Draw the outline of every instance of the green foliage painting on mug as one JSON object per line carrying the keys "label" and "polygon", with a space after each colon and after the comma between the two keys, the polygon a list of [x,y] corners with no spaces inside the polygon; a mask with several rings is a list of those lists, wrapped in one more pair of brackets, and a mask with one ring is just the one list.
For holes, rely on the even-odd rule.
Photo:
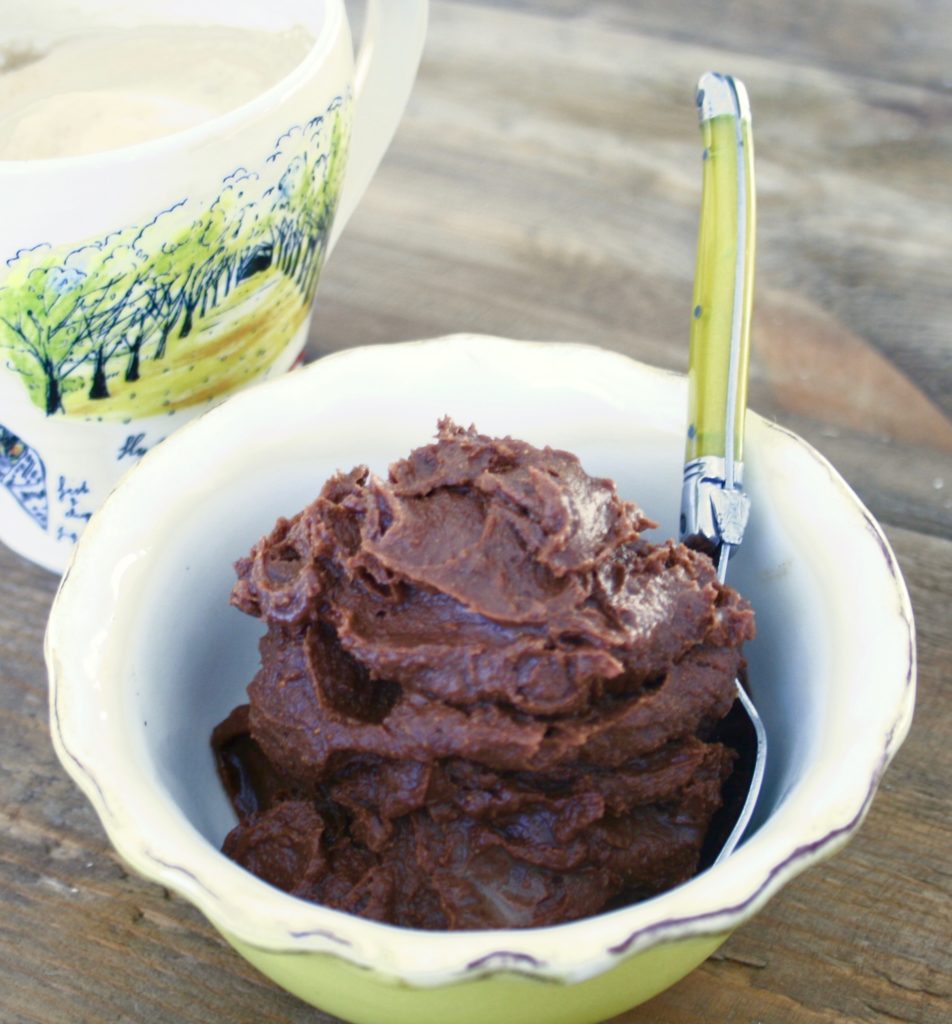
{"label": "green foliage painting on mug", "polygon": [[162,414],[221,395],[260,375],[279,356],[306,318],[324,257],[344,173],[349,106],[338,96],[323,114],[283,132],[258,171],[239,166],[224,178],[215,200],[202,207],[185,198],[158,213],[148,224],[127,227],[97,239],[53,248],[45,244],[22,250],[6,261],[6,272],[0,281],[0,357],[21,377],[33,403],[50,416],[58,414],[87,418],[120,419]]}

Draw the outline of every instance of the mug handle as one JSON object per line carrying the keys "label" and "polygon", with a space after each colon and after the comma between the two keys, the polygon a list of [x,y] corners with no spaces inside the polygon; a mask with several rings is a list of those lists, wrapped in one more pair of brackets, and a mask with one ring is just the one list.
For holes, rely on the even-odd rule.
{"label": "mug handle", "polygon": [[370,182],[392,139],[406,106],[416,75],[426,35],[428,0],[368,0],[363,34],[355,65],[354,90],[354,113],[346,171],[335,217],[328,239],[327,255],[333,250],[345,226]]}

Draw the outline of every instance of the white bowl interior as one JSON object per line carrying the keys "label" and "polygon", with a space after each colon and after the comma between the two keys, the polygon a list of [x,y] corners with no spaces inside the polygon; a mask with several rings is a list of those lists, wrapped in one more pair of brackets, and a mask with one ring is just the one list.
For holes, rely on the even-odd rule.
{"label": "white bowl interior", "polygon": [[[566,379],[524,396],[515,381],[501,381],[490,396],[474,394],[467,380],[447,381],[436,393],[419,380],[420,396],[405,395],[396,422],[376,403],[385,402],[390,381],[363,383],[369,413],[349,418],[350,393],[319,396],[293,445],[279,433],[264,435],[216,468],[214,486],[172,497],[181,509],[166,508],[161,560],[137,589],[137,619],[124,646],[124,676],[137,683],[126,691],[125,723],[132,741],[169,795],[199,832],[218,847],[235,819],[215,776],[208,740],[213,726],[246,699],[245,688],[257,669],[260,624],[229,607],[228,596],[235,577],[231,566],[282,515],[290,516],[314,498],[326,477],[363,462],[382,475],[390,462],[431,439],[437,418],[445,412],[488,433],[506,433],[574,451],[590,473],[615,478],[622,496],[636,501],[659,523],[656,538],[676,535],[682,452],[683,409],[675,403],[661,426],[639,420],[638,410],[605,409],[604,397]],[[731,566],[731,582],[750,598],[758,612],[758,638],[749,648],[751,685],[771,738],[770,760],[757,822],[763,822],[808,766],[822,699],[812,661],[825,658],[829,626],[801,596],[813,585],[793,546],[796,540],[769,529],[771,493],[760,494],[755,454],[750,480],[756,512],[744,547]]]}
{"label": "white bowl interior", "polygon": [[[187,864],[181,817],[216,850],[235,819],[217,778],[209,745],[210,731],[244,696],[256,668],[260,624],[228,606],[234,563],[282,515],[290,516],[314,498],[328,475],[362,462],[382,474],[389,463],[430,439],[443,413],[490,434],[506,434],[576,452],[589,473],[614,477],[623,496],[637,501],[660,525],[660,538],[676,534],[683,453],[684,380],[584,346],[537,346],[466,337],[445,341],[350,352],[239,396],[189,426],[150,454],[94,519],[80,546],[51,631],[49,656],[54,667],[54,736],[81,770],[73,770],[114,833],[134,846],[122,780],[102,780],[105,772],[129,773],[137,793],[156,790],[151,812],[167,824],[151,829],[151,856],[160,863],[171,854],[155,849],[171,827],[170,849]],[[676,892],[614,914],[616,938],[650,919],[659,900],[677,916],[696,906],[708,917],[741,901],[748,909],[779,885],[795,854],[818,852],[857,825],[881,771],[905,732],[911,710],[910,680],[895,678],[908,670],[908,607],[879,532],[833,471],[802,442],[753,417],[748,422],[747,479],[753,512],[743,547],[730,566],[730,581],[754,603],[759,635],[747,648],[751,689],[770,740],[766,780],[752,839],[716,870],[722,885],[713,893],[702,875]],[[553,961],[580,955],[558,942],[547,951]],[[83,684],[98,692],[95,700],[79,699]],[[65,668],[83,658],[82,672]]]}
{"label": "white bowl interior", "polygon": [[[237,704],[247,701],[245,688],[257,669],[260,624],[231,608],[227,599],[235,578],[232,565],[281,515],[290,516],[310,502],[331,473],[363,463],[383,475],[391,462],[432,439],[438,417],[446,413],[485,432],[511,435],[576,451],[589,473],[614,477],[624,496],[635,499],[660,523],[659,536],[676,533],[680,482],[680,440],[677,429],[625,423],[604,408],[603,399],[566,383],[542,389],[527,400],[516,381],[504,382],[489,395],[474,395],[466,380],[451,381],[427,395],[428,382],[417,382],[422,392],[388,411],[389,380],[361,384],[369,411],[357,418],[348,415],[352,394],[324,394],[292,428],[299,436],[293,439],[267,431],[250,446],[243,444],[228,463],[219,463],[207,488],[163,497],[161,538],[152,538],[163,556],[149,560],[149,572],[136,587],[136,613],[123,642],[120,674],[134,683],[127,688],[124,715],[130,745],[140,751],[142,762],[198,831],[218,847],[235,820],[215,775],[209,744],[210,731]],[[565,421],[558,413],[570,407],[573,415]]]}

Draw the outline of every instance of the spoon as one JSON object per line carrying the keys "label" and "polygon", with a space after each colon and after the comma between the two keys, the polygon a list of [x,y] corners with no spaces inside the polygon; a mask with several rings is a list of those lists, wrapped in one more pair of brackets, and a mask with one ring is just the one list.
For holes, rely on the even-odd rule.
{"label": "spoon", "polygon": [[[750,107],[743,83],[732,77],[708,71],[698,81],[696,98],[704,147],[702,201],[693,298],[688,381],[689,420],[683,481],[680,529],[681,539],[710,552],[716,563],[718,580],[724,583],[729,559],[741,542],[749,515],[749,499],[742,489],[744,416],[746,409],[755,240],[755,199]],[[741,812],[713,862],[718,863],[732,853],[750,822],[763,780],[768,742],[760,715],[740,682],[736,680],[737,699],[747,717],[757,751],[751,779]]]}

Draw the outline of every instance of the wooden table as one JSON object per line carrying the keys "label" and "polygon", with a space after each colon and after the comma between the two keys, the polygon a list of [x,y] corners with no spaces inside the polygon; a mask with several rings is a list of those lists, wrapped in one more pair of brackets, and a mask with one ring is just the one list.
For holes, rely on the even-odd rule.
{"label": "wooden table", "polygon": [[[802,434],[834,462],[886,528],[911,588],[918,626],[920,694],[916,722],[857,838],[840,855],[798,878],[695,973],[656,1000],[617,1019],[625,1024],[895,1022],[938,1024],[952,1020],[952,627],[952,289],[952,5],[921,0],[811,0],[782,6],[769,0],[523,0],[516,2],[433,0],[430,33],[419,81],[397,140],[323,277],[310,355],[347,347],[466,330],[529,338],[587,340],[666,367],[684,369],[700,180],[692,84],[705,69],[731,70],[747,82],[754,108],[761,205],[751,405]],[[50,748],[41,642],[55,579],[3,549],[0,562],[0,1016],[1,1024],[170,1024],[319,1022],[329,1019],[274,988],[229,950],[191,906],[122,869],[87,802],[62,771]]]}

